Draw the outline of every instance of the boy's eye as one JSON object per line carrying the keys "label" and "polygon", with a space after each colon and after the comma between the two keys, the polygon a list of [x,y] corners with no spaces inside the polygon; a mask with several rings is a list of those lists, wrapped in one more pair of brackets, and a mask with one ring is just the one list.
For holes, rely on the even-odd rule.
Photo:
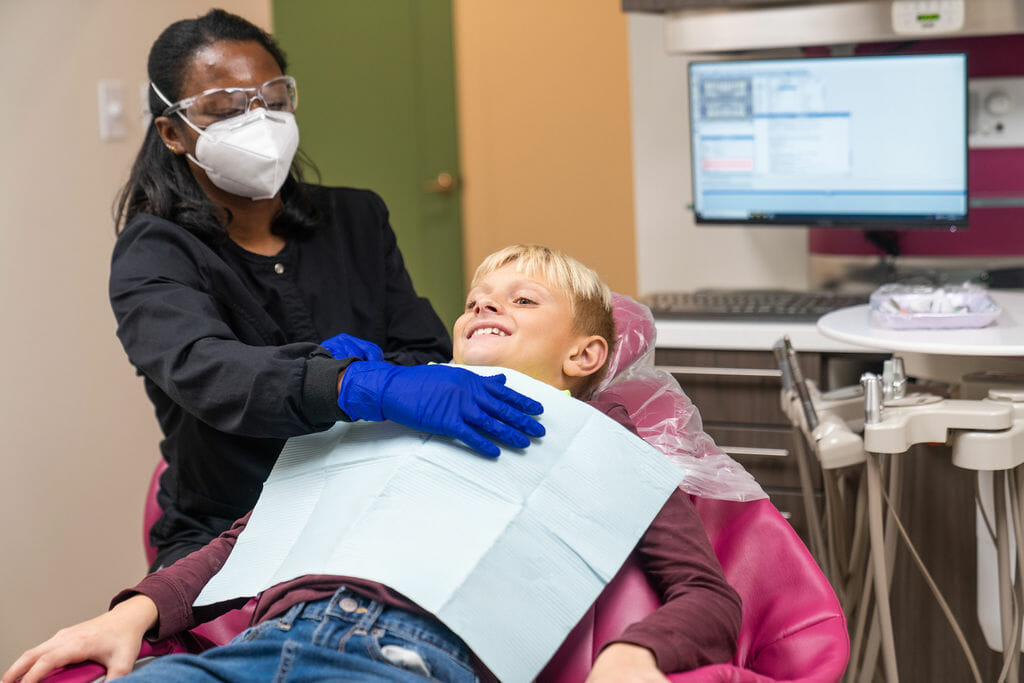
{"label": "boy's eye", "polygon": [[476,301],[472,300],[468,300],[465,307],[466,311],[471,310],[476,307],[475,306]]}
{"label": "boy's eye", "polygon": [[535,304],[536,302],[526,297],[521,297],[514,298],[514,303],[521,305],[528,305]]}

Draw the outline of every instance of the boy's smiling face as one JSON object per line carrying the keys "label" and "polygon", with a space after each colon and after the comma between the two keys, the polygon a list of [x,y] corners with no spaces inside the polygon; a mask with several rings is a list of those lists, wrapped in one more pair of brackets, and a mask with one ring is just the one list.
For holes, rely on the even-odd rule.
{"label": "boy's smiling face", "polygon": [[[575,329],[569,296],[539,277],[531,277],[516,270],[515,264],[508,264],[480,278],[468,294],[465,312],[456,321],[453,329],[454,361],[460,364],[498,366],[514,369],[561,389],[571,388],[575,378],[591,373],[589,362],[584,365],[587,371],[581,372],[579,358],[593,356],[593,336],[580,333]],[[598,367],[605,361],[602,353]]]}

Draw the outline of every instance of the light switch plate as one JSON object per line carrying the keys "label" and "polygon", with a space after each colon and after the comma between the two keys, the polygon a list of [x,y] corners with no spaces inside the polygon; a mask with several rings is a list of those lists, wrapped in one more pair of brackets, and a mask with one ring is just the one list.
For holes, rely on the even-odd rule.
{"label": "light switch plate", "polygon": [[139,112],[141,127],[145,133],[153,117],[149,105],[149,97],[150,85],[148,80],[140,82],[138,87],[140,107]]}
{"label": "light switch plate", "polygon": [[987,148],[1024,147],[1024,77],[998,77],[994,78],[973,78],[968,80],[968,142],[970,148]]}
{"label": "light switch plate", "polygon": [[122,83],[118,80],[99,80],[98,85],[98,106],[100,139],[104,141],[122,139],[126,136],[125,123],[125,110]]}

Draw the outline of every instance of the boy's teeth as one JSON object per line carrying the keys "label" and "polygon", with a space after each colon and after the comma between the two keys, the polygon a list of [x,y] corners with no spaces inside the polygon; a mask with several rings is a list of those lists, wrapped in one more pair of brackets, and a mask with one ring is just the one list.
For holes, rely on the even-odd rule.
{"label": "boy's teeth", "polygon": [[485,334],[501,336],[508,336],[505,332],[495,327],[487,327],[483,328],[480,328],[473,332],[472,337],[474,337]]}

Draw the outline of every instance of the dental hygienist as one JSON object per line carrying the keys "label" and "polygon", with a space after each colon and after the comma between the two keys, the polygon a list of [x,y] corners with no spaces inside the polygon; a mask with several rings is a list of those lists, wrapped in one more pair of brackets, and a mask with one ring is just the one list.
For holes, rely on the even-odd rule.
{"label": "dental hygienist", "polygon": [[143,380],[164,435],[160,450],[169,467],[162,476],[158,500],[163,512],[150,534],[158,552],[153,568],[168,564],[207,543],[253,506],[286,438],[327,428],[340,419],[390,420],[459,439],[486,455],[498,455],[497,441],[523,448],[544,430],[533,417],[542,406],[495,381],[445,365],[411,365],[451,359],[451,343],[444,326],[426,300],[415,295],[381,199],[369,191],[306,185],[293,159],[300,139],[294,113],[297,102],[296,80],[286,74],[285,57],[271,36],[241,17],[215,9],[200,18],[173,23],[156,40],[149,53],[150,107],[155,114],[116,208],[117,240],[111,264],[110,296],[122,344]]}

